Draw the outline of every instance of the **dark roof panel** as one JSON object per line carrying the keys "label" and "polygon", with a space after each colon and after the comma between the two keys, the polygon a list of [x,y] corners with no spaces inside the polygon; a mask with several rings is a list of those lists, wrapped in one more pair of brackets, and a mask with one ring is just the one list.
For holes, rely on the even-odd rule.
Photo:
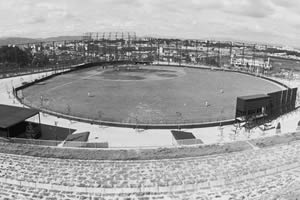
{"label": "dark roof panel", "polygon": [[25,108],[21,107],[12,106],[0,104],[0,128],[5,129],[17,124],[39,113],[39,111],[32,109]]}
{"label": "dark roof panel", "polygon": [[83,133],[79,133],[68,135],[66,139],[64,140],[69,141],[84,142],[86,142],[88,139],[90,132],[81,132]]}
{"label": "dark roof panel", "polygon": [[176,140],[192,139],[196,139],[194,135],[192,134],[194,133],[182,131],[177,130],[179,131],[175,130],[171,130],[171,132]]}

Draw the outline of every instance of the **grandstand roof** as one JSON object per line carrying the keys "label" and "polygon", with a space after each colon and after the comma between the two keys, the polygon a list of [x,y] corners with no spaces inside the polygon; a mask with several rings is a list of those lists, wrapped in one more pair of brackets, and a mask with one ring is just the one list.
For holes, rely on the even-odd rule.
{"label": "grandstand roof", "polygon": [[0,114],[1,112],[0,119],[0,128],[5,129],[6,129],[19,123],[39,113],[39,111],[32,109],[25,108],[19,107],[11,106],[0,104]]}

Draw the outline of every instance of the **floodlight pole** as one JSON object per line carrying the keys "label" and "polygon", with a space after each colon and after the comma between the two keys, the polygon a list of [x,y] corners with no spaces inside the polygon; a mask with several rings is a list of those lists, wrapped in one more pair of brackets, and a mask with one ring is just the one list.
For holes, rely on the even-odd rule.
{"label": "floodlight pole", "polygon": [[137,44],[139,56],[139,61],[142,61],[142,57],[141,52],[142,54],[141,47],[141,42],[142,42],[140,37],[138,42],[137,40]]}
{"label": "floodlight pole", "polygon": [[218,45],[218,64],[219,66],[217,67],[221,67],[221,63],[219,62],[221,62],[220,55],[220,47],[221,45],[219,40]]}
{"label": "floodlight pole", "polygon": [[[153,53],[153,47],[152,40],[153,39],[149,38],[150,44],[150,59],[152,57]],[[149,59],[149,55],[148,57],[148,61],[152,62],[153,61]]]}
{"label": "floodlight pole", "polygon": [[[230,61],[232,57],[232,50],[233,42],[230,42]],[[230,62],[230,64],[231,64],[231,63]]]}
{"label": "floodlight pole", "polygon": [[159,39],[157,39],[157,51],[158,63],[159,65],[160,56],[160,52]]}
{"label": "floodlight pole", "polygon": [[167,44],[168,56],[167,54],[168,58],[168,65],[170,65],[170,42],[168,43]]}
{"label": "floodlight pole", "polygon": [[252,55],[254,70],[256,68],[255,63],[255,59],[256,53],[255,55],[256,47],[254,43],[253,48],[253,57]]}
{"label": "floodlight pole", "polygon": [[[178,40],[176,40],[176,60],[179,64],[179,56],[178,55],[179,51],[178,44]],[[178,62],[177,60],[178,58]]]}
{"label": "floodlight pole", "polygon": [[242,56],[243,65],[244,65],[244,61],[245,51],[245,43],[243,43]]}
{"label": "floodlight pole", "polygon": [[196,40],[196,47],[195,45],[196,48],[195,61],[196,64],[198,64],[198,40]]}
{"label": "floodlight pole", "polygon": [[179,66],[181,66],[182,58],[182,42],[181,40],[181,44],[179,48],[180,54],[179,62]]}
{"label": "floodlight pole", "polygon": [[208,65],[209,57],[209,40],[207,40],[206,45],[206,65]]}
{"label": "floodlight pole", "polygon": [[187,60],[188,57],[189,59],[189,54],[187,48],[187,47],[189,43],[187,39],[185,42],[185,55],[186,53],[185,57],[186,56],[185,60],[187,64],[188,63]]}

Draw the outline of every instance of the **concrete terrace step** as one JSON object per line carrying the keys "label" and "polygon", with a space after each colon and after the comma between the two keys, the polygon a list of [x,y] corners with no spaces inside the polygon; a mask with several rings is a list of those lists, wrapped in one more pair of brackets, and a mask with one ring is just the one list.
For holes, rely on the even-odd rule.
{"label": "concrete terrace step", "polygon": [[290,185],[295,184],[295,177],[299,178],[299,173],[294,177],[294,173],[280,172],[281,173],[268,175],[249,180],[223,186],[212,186],[204,188],[187,188],[183,187],[178,190],[172,190],[171,188],[168,190],[162,191],[158,189],[154,189],[148,192],[138,191],[128,191],[124,190],[117,193],[101,192],[95,190],[93,191],[83,191],[74,189],[66,191],[58,187],[48,188],[44,188],[39,185],[19,184],[1,182],[0,187],[0,200],[19,199],[97,199],[126,200],[130,199],[135,200],[144,200],[167,199],[201,199],[205,200],[212,199],[229,199],[233,200],[252,199],[270,199],[270,200],[274,198],[274,193],[278,193],[285,192]]}
{"label": "concrete terrace step", "polygon": [[[129,194],[136,193],[159,192],[173,192],[185,190],[199,190],[207,188],[222,187],[228,187],[228,185],[236,185],[240,182],[253,182],[257,179],[265,177],[273,177],[275,182],[276,176],[299,167],[300,167],[300,143],[294,143],[289,145],[275,146],[275,147],[256,150],[250,150],[234,153],[211,156],[192,158],[157,160],[135,161],[104,161],[60,159],[35,157],[5,154],[0,153],[0,183],[44,189],[50,189],[67,192],[75,191],[84,193],[119,194],[124,193]],[[295,174],[288,174],[288,176],[295,177]]]}

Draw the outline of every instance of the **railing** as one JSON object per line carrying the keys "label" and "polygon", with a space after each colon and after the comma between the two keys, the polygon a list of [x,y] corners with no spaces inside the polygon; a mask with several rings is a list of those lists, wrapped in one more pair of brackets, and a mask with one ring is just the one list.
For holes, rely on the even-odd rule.
{"label": "railing", "polygon": [[202,140],[198,139],[185,139],[181,140],[176,140],[177,144],[180,145],[198,145],[203,144]]}
{"label": "railing", "polygon": [[231,119],[224,117],[214,117],[202,119],[198,119],[192,118],[180,120],[176,119],[176,115],[170,115],[161,120],[152,119],[150,120],[140,120],[132,119],[125,122],[120,120],[110,121],[105,120],[105,116],[101,119],[92,118],[88,118],[80,114],[67,113],[63,111],[58,112],[54,111],[49,107],[42,107],[42,108],[37,105],[32,104],[31,102],[27,102],[23,100],[21,103],[27,106],[38,110],[41,112],[58,117],[61,117],[73,121],[81,122],[100,125],[104,126],[123,127],[127,128],[154,129],[168,129],[191,128],[196,128],[216,126],[233,124],[235,121],[235,119]]}
{"label": "railing", "polygon": [[61,145],[64,147],[82,148],[107,148],[109,147],[107,142],[87,142],[71,141],[66,141]]}
{"label": "railing", "polygon": [[23,144],[32,145],[51,146],[67,147],[80,148],[108,148],[108,143],[106,142],[89,142],[71,141],[67,141],[49,140],[32,139],[20,138],[9,138],[9,141],[13,143]]}
{"label": "railing", "polygon": [[62,143],[62,141],[52,140],[43,140],[33,139],[17,138],[10,138],[10,142],[15,143],[23,144],[34,145],[51,146],[57,146]]}
{"label": "railing", "polygon": [[46,66],[48,67],[36,68],[38,67],[32,68],[24,68],[12,70],[7,71],[5,70],[0,70],[0,79],[5,78],[9,78],[13,77],[26,75],[30,74],[34,74],[44,72],[57,71],[64,70],[70,68],[70,66]]}
{"label": "railing", "polygon": [[30,145],[45,146],[63,148],[70,148],[91,149],[95,148],[104,149],[144,149],[163,148],[161,147],[168,148],[177,148],[183,146],[180,144],[166,145],[162,146],[156,145],[150,145],[130,146],[126,146],[124,145],[120,146],[114,145],[116,146],[109,146],[109,142],[88,142],[72,141],[68,141],[48,140],[33,139],[19,138],[9,138],[8,141],[12,143],[23,144]]}

